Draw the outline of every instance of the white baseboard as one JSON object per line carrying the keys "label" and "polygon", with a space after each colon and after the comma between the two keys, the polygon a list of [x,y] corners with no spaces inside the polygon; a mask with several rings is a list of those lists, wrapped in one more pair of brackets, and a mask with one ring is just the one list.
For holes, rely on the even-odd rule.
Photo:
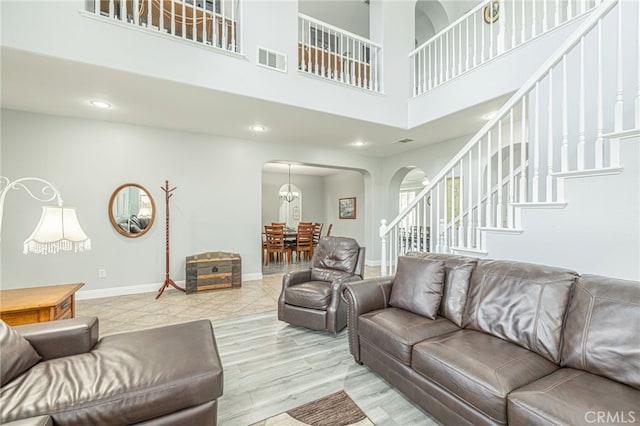
{"label": "white baseboard", "polygon": [[[76,300],[82,300],[109,297],[152,292],[157,292],[162,285],[162,283],[152,283],[150,284],[145,284],[126,286],[122,286],[102,289],[86,290],[81,290],[76,293]],[[251,281],[263,279],[262,273],[242,274],[242,281]],[[177,285],[184,288],[185,284],[184,280],[179,281],[175,281]],[[165,291],[176,291],[172,287],[168,287]]]}
{"label": "white baseboard", "polygon": [[381,265],[381,260],[370,260],[366,259],[365,262],[365,266],[376,267]]}

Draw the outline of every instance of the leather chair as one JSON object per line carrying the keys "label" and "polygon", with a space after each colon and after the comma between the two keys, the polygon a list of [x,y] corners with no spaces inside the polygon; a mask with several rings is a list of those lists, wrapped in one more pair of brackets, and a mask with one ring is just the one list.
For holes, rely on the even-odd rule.
{"label": "leather chair", "polygon": [[359,246],[355,239],[343,237],[322,237],[314,253],[309,270],[292,271],[283,276],[282,289],[278,302],[278,319],[291,324],[306,327],[312,329],[337,333],[346,327],[347,321],[346,305],[341,296],[342,292],[342,285],[347,282],[363,280],[364,268],[365,248]]}

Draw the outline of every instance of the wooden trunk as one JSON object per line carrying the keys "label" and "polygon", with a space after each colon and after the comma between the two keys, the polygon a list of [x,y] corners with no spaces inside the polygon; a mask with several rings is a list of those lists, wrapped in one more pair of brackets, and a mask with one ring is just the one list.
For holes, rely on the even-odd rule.
{"label": "wooden trunk", "polygon": [[241,259],[239,254],[222,252],[209,252],[186,257],[186,293],[188,294],[208,290],[230,288],[237,288],[241,287]]}

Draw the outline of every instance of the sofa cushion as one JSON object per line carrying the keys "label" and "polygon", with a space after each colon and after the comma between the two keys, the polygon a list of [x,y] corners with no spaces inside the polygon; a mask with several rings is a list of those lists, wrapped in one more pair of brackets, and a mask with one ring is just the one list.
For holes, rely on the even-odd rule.
{"label": "sofa cushion", "polygon": [[103,337],[90,352],[41,362],[2,388],[0,404],[3,408],[0,423],[45,414],[52,415],[55,424],[105,425],[114,423],[115,418],[118,424],[132,424],[178,411],[210,401],[221,395],[223,383],[222,370],[211,323],[208,319],[164,327]]}
{"label": "sofa cushion", "polygon": [[419,257],[444,262],[444,270],[445,274],[443,290],[443,294],[438,313],[460,327],[462,327],[463,316],[471,275],[477,263],[478,259],[464,256],[437,253],[411,252],[406,256]]}
{"label": "sofa cushion", "polygon": [[562,368],[549,375],[514,391],[508,397],[508,419],[510,424],[521,425],[531,424],[542,425],[614,424],[640,424],[640,413],[639,409],[640,391],[608,379],[586,372],[569,368]]}
{"label": "sofa cushion", "polygon": [[41,358],[28,341],[4,322],[0,319],[0,386],[3,386],[36,364]]}
{"label": "sofa cushion", "polygon": [[553,372],[559,367],[535,353],[507,341],[473,330],[460,330],[438,337],[429,339],[415,345],[412,356],[412,368],[417,372],[496,422],[507,423],[507,395],[515,389]]}
{"label": "sofa cushion", "polygon": [[439,317],[434,320],[397,308],[386,308],[361,315],[358,319],[359,338],[369,342],[374,346],[387,353],[406,365],[410,366],[413,345],[428,338],[441,335],[458,329],[458,327],[445,318]]}
{"label": "sofa cushion", "polygon": [[564,341],[562,352],[562,365],[588,371],[640,389],[640,283],[618,279],[592,275],[584,275],[577,280],[568,309],[563,337]]}
{"label": "sofa cushion", "polygon": [[332,287],[330,282],[322,281],[309,281],[303,283],[289,286],[284,291],[284,299],[287,304],[306,308],[326,310],[331,300]]}
{"label": "sofa cushion", "polygon": [[556,363],[560,363],[560,348],[563,320],[569,300],[571,288],[577,276],[576,272],[554,267],[510,261],[480,260],[472,274],[463,323],[464,327],[484,332],[522,346]]}
{"label": "sofa cushion", "polygon": [[397,268],[390,296],[389,305],[425,316],[430,319],[435,319],[441,302],[444,277],[444,262],[405,256],[399,256]]}

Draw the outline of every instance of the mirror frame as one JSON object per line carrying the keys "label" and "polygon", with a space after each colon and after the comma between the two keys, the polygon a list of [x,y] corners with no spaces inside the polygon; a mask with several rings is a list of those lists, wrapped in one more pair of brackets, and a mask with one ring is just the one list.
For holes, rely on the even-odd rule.
{"label": "mirror frame", "polygon": [[[152,227],[155,220],[156,212],[156,206],[152,195],[146,188],[141,185],[134,183],[125,183],[116,188],[113,192],[110,198],[108,208],[108,213],[110,221],[114,229],[120,234],[129,238],[138,238],[147,233]],[[114,217],[113,212],[113,205],[119,192],[128,187],[135,187],[145,192],[148,196],[151,204],[152,214],[148,225],[140,233],[129,233],[120,227]]]}

